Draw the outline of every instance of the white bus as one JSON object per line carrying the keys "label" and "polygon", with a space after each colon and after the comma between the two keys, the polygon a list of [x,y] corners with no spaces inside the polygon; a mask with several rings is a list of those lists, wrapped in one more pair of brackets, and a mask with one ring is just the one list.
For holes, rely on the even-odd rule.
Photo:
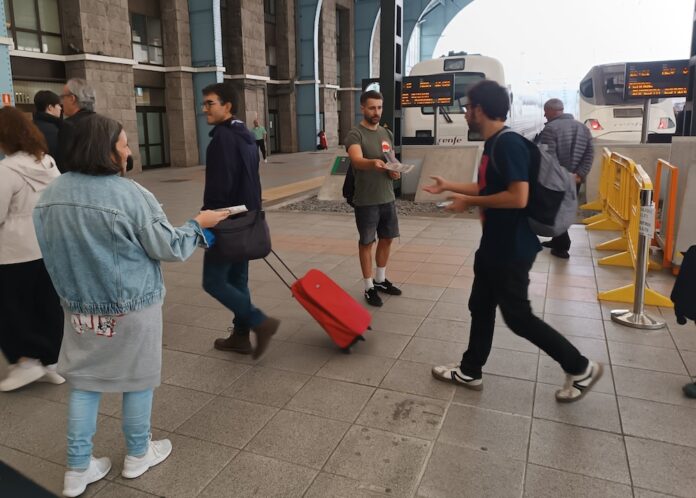
{"label": "white bus", "polygon": [[[410,76],[432,75],[453,72],[454,76],[454,105],[441,107],[437,127],[437,139],[439,144],[454,144],[483,140],[478,134],[469,131],[464,114],[464,106],[467,102],[466,94],[470,87],[484,79],[493,80],[506,87],[503,66],[499,61],[493,58],[479,55],[461,53],[457,54],[451,52],[448,56],[419,62],[412,67]],[[543,128],[543,112],[540,94],[522,94],[515,93],[511,87],[507,85],[511,101],[511,110],[506,123],[514,130],[531,139]],[[426,143],[433,140],[434,114],[434,107],[403,108],[404,127],[402,140],[404,144]]]}
{"label": "white bus", "polygon": [[[643,117],[643,103],[639,101],[628,103],[624,101],[625,63],[595,65],[581,81],[579,87],[579,120],[589,128],[594,139],[640,143]],[[676,129],[676,122],[672,99],[651,99],[648,134],[673,134]]]}

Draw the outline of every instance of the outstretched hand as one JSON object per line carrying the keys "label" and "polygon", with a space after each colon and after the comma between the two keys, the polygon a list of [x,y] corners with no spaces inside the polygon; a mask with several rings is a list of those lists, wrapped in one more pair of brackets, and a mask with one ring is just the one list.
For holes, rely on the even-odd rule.
{"label": "outstretched hand", "polygon": [[225,210],[220,211],[210,210],[199,211],[201,212],[193,219],[203,228],[210,228],[215,226],[221,221],[225,219],[230,215],[229,211]]}
{"label": "outstretched hand", "polygon": [[455,194],[447,198],[453,203],[445,208],[446,211],[448,211],[460,213],[465,211],[469,208],[473,206],[471,196],[460,194]]}
{"label": "outstretched hand", "polygon": [[438,194],[442,193],[447,190],[446,186],[446,182],[444,178],[440,176],[431,176],[430,178],[435,181],[433,184],[423,187],[423,191],[433,194]]}

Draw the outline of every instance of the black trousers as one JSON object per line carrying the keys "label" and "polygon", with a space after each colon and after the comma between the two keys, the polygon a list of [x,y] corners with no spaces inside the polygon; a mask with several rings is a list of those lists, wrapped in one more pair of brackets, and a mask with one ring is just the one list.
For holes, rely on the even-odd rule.
{"label": "black trousers", "polygon": [[466,375],[478,378],[491,350],[496,316],[496,306],[500,307],[505,323],[515,334],[528,340],[538,347],[559,363],[566,373],[575,375],[585,372],[589,362],[564,336],[533,314],[528,298],[529,272],[533,263],[512,263],[487,260],[480,250],[475,254],[474,271],[474,279],[469,304],[472,319],[468,349],[462,356],[461,371]]}
{"label": "black trousers", "polygon": [[[551,244],[551,248],[560,251],[568,251],[571,246],[571,241],[567,231],[557,237],[553,237],[550,242]],[[576,190],[579,195],[581,183],[577,183],[576,186]]]}
{"label": "black trousers", "polygon": [[43,259],[23,263],[0,265],[0,348],[10,363],[16,363],[20,357],[39,359],[46,366],[57,362],[63,335],[63,311],[49,275],[46,270]]}
{"label": "black trousers", "polygon": [[257,146],[260,148],[262,154],[262,158],[265,159],[266,159],[266,155],[265,140],[261,139],[256,141]]}

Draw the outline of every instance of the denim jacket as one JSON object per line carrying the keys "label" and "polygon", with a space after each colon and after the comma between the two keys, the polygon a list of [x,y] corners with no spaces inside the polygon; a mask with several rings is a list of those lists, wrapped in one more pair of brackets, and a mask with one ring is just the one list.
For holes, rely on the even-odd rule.
{"label": "denim jacket", "polygon": [[193,253],[198,243],[204,241],[201,227],[191,219],[177,229],[169,223],[160,205],[152,194],[134,181],[117,176],[94,176],[71,172],[63,175],[46,188],[35,207],[33,216],[37,237],[47,269],[63,305],[74,313],[103,314],[122,314],[136,311],[163,300],[165,290],[159,261],[183,261]]}

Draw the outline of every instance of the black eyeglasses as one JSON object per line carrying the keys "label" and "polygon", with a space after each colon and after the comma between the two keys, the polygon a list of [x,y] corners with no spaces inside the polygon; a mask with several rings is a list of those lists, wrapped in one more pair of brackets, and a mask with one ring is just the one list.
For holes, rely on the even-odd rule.
{"label": "black eyeglasses", "polygon": [[72,93],[65,93],[67,94],[62,94],[59,96],[61,99],[72,96],[76,96]]}
{"label": "black eyeglasses", "polygon": [[211,100],[207,100],[202,103],[202,107],[205,108],[209,108],[216,104],[218,104],[219,106],[220,102],[219,101]]}

